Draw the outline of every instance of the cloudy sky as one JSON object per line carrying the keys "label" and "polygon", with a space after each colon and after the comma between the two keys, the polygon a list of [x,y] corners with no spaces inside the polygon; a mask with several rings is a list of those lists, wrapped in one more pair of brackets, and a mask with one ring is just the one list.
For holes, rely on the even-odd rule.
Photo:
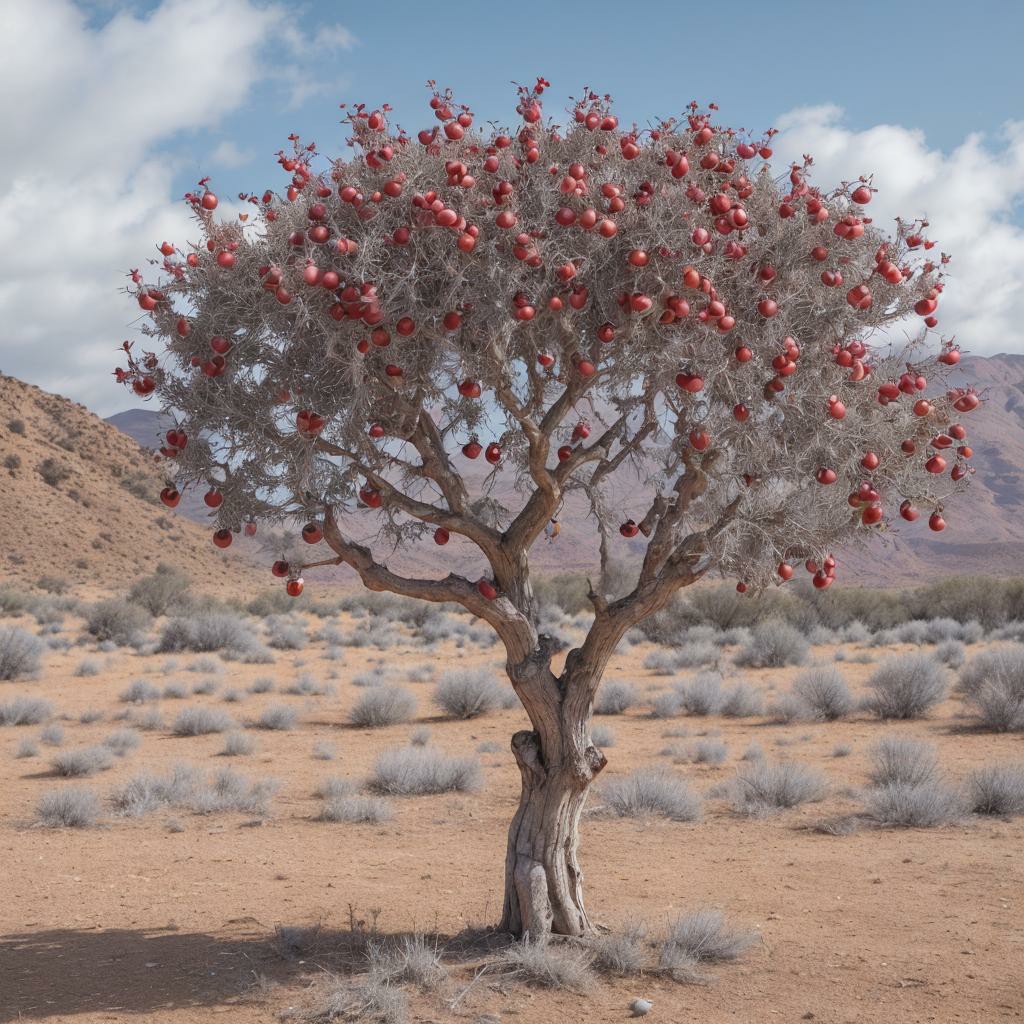
{"label": "cloudy sky", "polygon": [[511,120],[512,80],[528,82],[541,73],[554,84],[548,106],[588,85],[613,94],[620,119],[631,121],[678,113],[689,100],[718,102],[725,122],[756,129],[779,127],[778,159],[814,153],[817,181],[832,183],[873,171],[880,192],[871,206],[876,220],[927,215],[940,246],[955,256],[942,314],[965,348],[980,353],[1024,351],[1024,118],[1018,74],[1024,5],[1012,0],[905,2],[867,0],[831,7],[818,2],[691,4],[660,0],[637,4],[592,0],[586,5],[529,0],[506,4],[451,0],[442,6],[397,0],[384,4],[179,0],[133,3],[9,0],[0,4],[0,151],[0,370],[83,402],[104,415],[134,404],[109,376],[120,340],[133,336],[136,306],[121,291],[128,268],[140,266],[162,239],[184,240],[193,233],[181,195],[205,174],[222,197],[282,184],[274,156],[292,130],[333,154],[341,141],[338,102],[393,103],[398,122],[413,132],[429,124],[424,81],[434,77],[475,108],[480,120]]}

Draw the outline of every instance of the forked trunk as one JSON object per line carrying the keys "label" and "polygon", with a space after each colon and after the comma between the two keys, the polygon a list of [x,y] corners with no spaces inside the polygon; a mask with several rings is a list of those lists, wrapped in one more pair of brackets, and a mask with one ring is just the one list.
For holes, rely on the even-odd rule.
{"label": "forked trunk", "polygon": [[583,902],[583,874],[578,860],[579,824],[590,783],[607,761],[595,747],[581,743],[589,731],[585,721],[559,724],[563,731],[547,745],[538,731],[524,731],[514,734],[511,745],[522,775],[522,789],[519,807],[510,827],[506,861],[504,905],[501,928],[516,935],[542,941],[550,933],[577,937],[593,930]]}

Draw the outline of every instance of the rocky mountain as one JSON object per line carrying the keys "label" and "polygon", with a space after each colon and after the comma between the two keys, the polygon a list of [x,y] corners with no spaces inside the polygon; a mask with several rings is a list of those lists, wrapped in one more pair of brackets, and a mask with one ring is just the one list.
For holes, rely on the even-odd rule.
{"label": "rocky mountain", "polygon": [[126,589],[137,576],[152,571],[158,562],[172,563],[188,572],[200,589],[215,592],[243,590],[257,577],[252,566],[237,557],[227,557],[211,545],[208,532],[186,518],[177,516],[156,500],[163,481],[152,460],[133,439],[77,403],[0,374],[0,579],[9,583],[34,583],[43,575],[63,578],[80,589]]}
{"label": "rocky mountain", "polygon": [[[910,584],[943,576],[965,574],[1016,575],[1024,571],[1024,355],[1005,354],[988,357],[967,357],[961,362],[962,379],[983,391],[987,402],[965,419],[975,456],[976,473],[967,497],[947,513],[948,528],[938,535],[928,530],[924,521],[895,525],[866,548],[837,553],[845,580],[882,585]],[[561,533],[553,544],[541,538],[532,554],[535,567],[543,572],[591,572],[597,563],[596,532],[583,504],[569,500],[560,515]],[[437,575],[452,571],[480,574],[485,568],[475,550],[454,540],[442,550],[426,543],[414,551],[395,553],[389,563],[404,570]],[[159,413],[132,408],[107,420],[143,445],[153,446],[166,426]],[[186,498],[178,510],[201,521],[207,511],[198,497]],[[520,504],[509,483],[499,482],[495,496],[512,508]],[[622,556],[640,558],[643,543],[622,541]],[[620,484],[624,516],[632,512],[628,480]],[[470,469],[482,475],[479,466]]]}

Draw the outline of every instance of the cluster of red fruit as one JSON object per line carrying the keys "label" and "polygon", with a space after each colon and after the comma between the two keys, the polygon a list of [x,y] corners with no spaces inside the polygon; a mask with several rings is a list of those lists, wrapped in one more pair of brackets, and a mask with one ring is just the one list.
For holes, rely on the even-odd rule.
{"label": "cluster of red fruit", "polygon": [[[324,289],[330,296],[327,314],[336,321],[359,321],[369,332],[355,343],[361,355],[390,346],[393,333],[408,338],[419,329],[413,317],[403,315],[387,326],[376,281],[345,280],[345,270],[329,266],[334,253],[350,257],[359,252],[358,243],[338,234],[329,201],[337,194],[345,216],[370,221],[381,204],[404,197],[410,208],[408,222],[388,231],[383,243],[406,247],[416,231],[447,231],[461,253],[473,252],[483,229],[499,236],[515,259],[537,269],[544,265],[541,249],[551,225],[525,231],[516,170],[540,160],[541,95],[548,84],[540,78],[532,88],[520,87],[518,111],[524,120],[519,132],[459,146],[474,121],[470,109],[453,105],[450,92],[434,93],[430,106],[441,126],[420,132],[417,139],[432,154],[443,154],[447,193],[425,188],[409,197],[407,175],[391,165],[398,151],[413,140],[388,134],[386,108],[369,111],[358,105],[349,118],[366,167],[383,172],[370,183],[337,162],[327,182],[310,169],[311,144],[291,158],[279,153],[279,163],[292,177],[287,192],[289,202],[307,194],[306,223],[289,234],[285,269],[272,264],[258,268],[262,287],[285,306],[306,289]],[[767,141],[718,146],[727,137],[692,105],[687,143],[661,149],[662,130],[649,131],[657,160],[682,187],[693,163],[721,179],[706,193],[691,176],[685,184],[687,198],[710,213],[709,228],[694,227],[689,240],[703,254],[721,244],[726,259],[738,261],[749,255],[744,233],[752,227],[745,203],[755,190],[738,161],[773,155]],[[576,162],[550,168],[560,196],[553,218],[557,228],[612,240],[621,229],[615,218],[631,204],[641,208],[653,203],[660,187],[647,180],[632,188],[609,181],[596,185],[586,165]],[[682,270],[682,286],[698,295],[661,294],[664,266],[646,282],[640,275],[616,296],[625,330],[648,313],[665,325],[689,317],[694,306],[697,320],[724,335],[735,328],[737,320],[708,277],[689,265]],[[511,317],[528,323],[545,310],[585,310],[590,294],[578,278],[583,265],[579,259],[554,267],[560,295],[517,290],[510,300]],[[823,196],[806,182],[804,168],[790,167],[790,190],[777,207],[780,219],[795,217],[801,206],[809,223],[824,224],[832,214]],[[203,216],[210,236],[206,246],[220,269],[232,270],[239,242],[228,230],[212,229],[209,216],[218,200],[202,180],[203,191],[186,197]],[[896,286],[913,275],[911,268],[894,263],[885,244],[876,251],[874,272],[847,292],[847,303],[861,311],[872,307],[871,277]],[[799,366],[800,346],[788,335],[770,362],[775,375],[765,386],[766,398],[783,391]],[[575,122],[592,133],[615,131],[619,122],[592,92],[575,109]],[[840,287],[851,258],[815,244],[808,259],[823,266],[819,277],[825,287]],[[776,268],[766,263],[752,268],[759,283],[758,315],[766,321],[778,316],[782,298],[773,297]],[[861,381],[872,372],[864,343],[853,341],[835,349],[835,363],[850,370],[849,380]],[[192,356],[192,365],[213,378],[227,372],[232,343],[220,335],[209,338],[212,357]],[[882,520],[881,500],[871,481],[864,481],[850,499],[868,526]],[[925,379],[909,373],[878,387],[882,405],[925,389]],[[662,248],[632,248],[624,255],[629,267],[639,272],[659,260],[683,261],[685,257]],[[837,239],[861,239],[872,219],[850,212],[839,218],[832,229]],[[326,427],[326,418],[310,409],[300,409],[294,419],[299,436],[314,441]],[[465,457],[499,464],[503,451],[496,441],[484,447],[475,435],[461,448]],[[699,395],[706,385],[698,369],[688,366],[675,379],[684,394]],[[938,282],[914,307],[932,328],[942,284]],[[598,374],[597,357],[578,352],[565,356],[580,377]],[[556,454],[560,463],[572,460],[576,443],[590,434],[582,420]],[[932,473],[945,471],[941,438],[956,439],[952,426],[930,443],[936,450],[925,465]],[[635,131],[618,137],[621,159],[634,161],[643,153]],[[161,290],[141,287],[138,304],[149,313],[168,301]],[[444,330],[457,332],[472,309],[467,303],[443,314]],[[123,376],[142,395],[156,387],[153,375],[134,369]],[[358,493],[365,508],[380,508],[385,498],[378,487],[367,481]],[[708,431],[696,426],[687,437],[695,452],[705,452],[713,443]],[[615,341],[619,328],[610,319],[590,329],[603,345]],[[857,207],[869,204],[873,191],[865,179],[847,195]],[[978,397],[970,390],[949,394],[959,412],[977,406]],[[843,420],[847,407],[833,394],[822,412],[831,419]],[[481,383],[467,378],[457,386],[464,399],[481,398]],[[932,248],[915,223],[905,241],[910,248]],[[540,350],[535,358],[544,371],[555,372],[556,354]],[[815,476],[825,486],[839,480],[837,470],[822,465]],[[749,363],[755,356],[748,344],[735,345],[736,362]],[[261,199],[268,222],[277,219],[272,192]],[[752,411],[741,402],[731,410],[736,422],[747,422]],[[913,410],[921,418],[932,413],[931,403],[917,396]],[[312,544],[323,538],[316,524],[307,524],[302,535]],[[386,437],[385,425],[374,421],[366,431],[373,440]],[[475,188],[481,201],[472,209],[457,198]],[[939,359],[952,366],[960,355],[950,342]],[[641,527],[629,519],[619,528],[624,537],[635,537]],[[868,451],[860,462],[869,472],[878,467],[878,456]],[[398,362],[382,367],[389,379],[404,377]],[[224,548],[231,543],[231,531],[219,530],[213,541]],[[597,134],[594,153],[607,156],[606,137]],[[192,329],[185,318],[178,319],[178,334],[185,338]],[[434,542],[446,545],[449,530],[437,527]],[[906,501],[900,513],[911,522],[918,514]],[[172,458],[185,446],[170,443],[162,453]],[[818,571],[830,584],[835,561]],[[176,249],[166,241],[159,249],[168,261]],[[954,480],[970,470],[958,462],[952,473]],[[166,494],[175,506],[181,495],[171,486]],[[961,444],[957,455],[968,458],[971,449]],[[477,589],[488,595],[489,581],[481,580]],[[192,252],[186,262],[196,267],[200,258]],[[310,256],[310,245],[330,247]],[[914,442],[906,441],[903,451],[912,455]],[[674,133],[674,122],[661,127]]]}
{"label": "cluster of red fruit", "polygon": [[[808,573],[812,575],[812,583],[816,589],[826,589],[834,582],[836,575],[836,559],[830,554],[823,561],[821,567],[812,559],[807,560],[804,564]],[[781,562],[777,569],[778,576],[785,582],[790,580],[794,577],[795,571],[793,566],[786,562]],[[742,593],[748,589],[745,583],[739,582],[736,589]]]}

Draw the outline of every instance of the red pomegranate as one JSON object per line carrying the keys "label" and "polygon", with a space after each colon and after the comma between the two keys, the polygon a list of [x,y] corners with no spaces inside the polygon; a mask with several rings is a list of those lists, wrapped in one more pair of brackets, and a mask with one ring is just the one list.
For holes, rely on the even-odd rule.
{"label": "red pomegranate", "polygon": [[320,542],[324,536],[321,528],[316,522],[309,522],[302,528],[301,535],[303,540],[309,544],[315,544]]}
{"label": "red pomegranate", "polygon": [[174,508],[180,503],[181,495],[177,488],[172,486],[168,486],[161,491],[159,496],[162,503],[169,508]]}
{"label": "red pomegranate", "polygon": [[435,544],[441,546],[445,545],[449,542],[450,534],[448,530],[440,526],[435,532],[433,537]]}
{"label": "red pomegranate", "polygon": [[287,581],[286,588],[286,592],[290,597],[297,598],[303,592],[304,582],[302,578],[298,577]]}
{"label": "red pomegranate", "polygon": [[622,536],[626,538],[631,538],[636,536],[639,532],[639,527],[633,519],[628,519],[619,527],[619,531]]}
{"label": "red pomegranate", "polygon": [[232,532],[228,529],[221,529],[214,532],[212,538],[214,545],[222,549],[230,546],[233,539]]}

